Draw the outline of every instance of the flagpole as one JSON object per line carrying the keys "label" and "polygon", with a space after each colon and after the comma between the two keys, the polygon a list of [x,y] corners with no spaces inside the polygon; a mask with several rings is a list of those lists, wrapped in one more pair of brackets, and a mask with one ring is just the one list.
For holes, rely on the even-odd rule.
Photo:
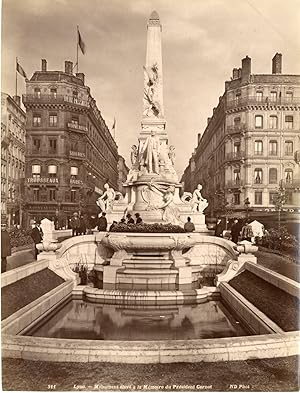
{"label": "flagpole", "polygon": [[16,65],[15,70],[16,74],[15,87],[15,94],[17,97],[17,68],[18,60],[16,56]]}
{"label": "flagpole", "polygon": [[79,72],[78,69],[78,46],[79,42],[78,41],[79,41],[78,36],[79,38],[79,26],[77,25],[77,60],[76,58],[77,62],[77,74]]}

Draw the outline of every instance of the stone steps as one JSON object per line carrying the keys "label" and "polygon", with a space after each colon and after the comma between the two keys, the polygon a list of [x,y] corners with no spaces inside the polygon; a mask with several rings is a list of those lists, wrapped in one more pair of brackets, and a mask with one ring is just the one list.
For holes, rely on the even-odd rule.
{"label": "stone steps", "polygon": [[172,276],[178,274],[178,270],[166,269],[130,269],[127,268],[121,272],[118,272],[118,276],[123,275],[131,275],[136,276],[136,275],[148,277],[151,276],[151,277],[155,276],[159,277],[160,276],[170,275]]}

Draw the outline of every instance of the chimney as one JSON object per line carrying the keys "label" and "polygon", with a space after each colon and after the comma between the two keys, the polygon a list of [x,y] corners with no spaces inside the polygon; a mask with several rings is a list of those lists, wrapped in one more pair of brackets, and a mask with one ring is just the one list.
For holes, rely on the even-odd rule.
{"label": "chimney", "polygon": [[198,143],[199,145],[201,138],[201,133],[198,133],[198,138],[197,136]]}
{"label": "chimney", "polygon": [[211,119],[211,117],[208,117],[207,120],[207,125],[210,123]]}
{"label": "chimney", "polygon": [[81,79],[84,85],[85,79],[85,74],[83,73],[76,73],[76,77],[80,79],[80,81]]}
{"label": "chimney", "polygon": [[21,105],[21,100],[20,96],[18,96],[14,95],[13,98],[13,99],[17,104],[20,108]]}
{"label": "chimney", "polygon": [[232,73],[232,77],[233,81],[234,79],[238,79],[239,77],[239,70],[236,68],[234,68]]}
{"label": "chimney", "polygon": [[272,74],[281,74],[282,72],[282,54],[280,53],[276,53],[273,58],[272,61]]}
{"label": "chimney", "polygon": [[41,62],[42,62],[41,65],[41,71],[43,72],[47,72],[47,63],[46,59],[42,59]]}
{"label": "chimney", "polygon": [[65,73],[72,75],[73,73],[73,62],[69,61],[65,61]]}
{"label": "chimney", "polygon": [[243,60],[242,58],[242,66],[241,73],[242,81],[246,81],[248,80],[251,73],[251,57],[250,59],[247,55]]}

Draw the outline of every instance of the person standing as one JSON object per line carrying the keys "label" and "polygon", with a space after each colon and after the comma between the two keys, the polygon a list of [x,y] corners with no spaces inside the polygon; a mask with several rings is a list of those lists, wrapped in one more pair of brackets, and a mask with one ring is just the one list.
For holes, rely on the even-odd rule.
{"label": "person standing", "polygon": [[11,244],[10,237],[5,224],[3,225],[2,223],[1,228],[1,273],[3,273],[7,271],[7,257],[11,255]]}
{"label": "person standing", "polygon": [[80,228],[80,220],[79,216],[77,212],[75,212],[74,211],[73,216],[70,221],[70,225],[72,230],[72,236],[77,235],[79,234]]}
{"label": "person standing", "polygon": [[127,224],[134,224],[134,220],[129,212],[126,216],[127,220]]}
{"label": "person standing", "polygon": [[232,241],[237,244],[241,229],[240,225],[238,221],[235,217],[234,222],[231,228],[231,233]]}
{"label": "person standing", "polygon": [[106,231],[107,231],[107,224],[106,213],[104,212],[102,212],[102,214],[100,218],[98,220],[98,230],[99,232]]}
{"label": "person standing", "polygon": [[191,217],[187,217],[187,221],[184,225],[184,228],[185,232],[191,232],[195,231],[195,227],[193,223],[191,221]]}
{"label": "person standing", "polygon": [[136,220],[136,224],[142,224],[143,222],[142,217],[141,219],[140,213],[135,213]]}
{"label": "person standing", "polygon": [[35,254],[35,259],[37,259],[37,255],[39,254],[38,248],[37,250],[36,245],[42,242],[43,236],[43,232],[40,226],[40,222],[36,222],[34,227],[31,232],[31,236],[35,244],[35,250],[34,248]]}
{"label": "person standing", "polygon": [[252,228],[249,224],[250,224],[250,220],[247,220],[241,231],[241,234],[242,240],[246,240],[250,242],[251,242],[251,238],[253,237],[253,233]]}
{"label": "person standing", "polygon": [[220,219],[218,219],[216,224],[215,231],[215,236],[220,237],[222,237],[223,233],[223,227],[222,220]]}

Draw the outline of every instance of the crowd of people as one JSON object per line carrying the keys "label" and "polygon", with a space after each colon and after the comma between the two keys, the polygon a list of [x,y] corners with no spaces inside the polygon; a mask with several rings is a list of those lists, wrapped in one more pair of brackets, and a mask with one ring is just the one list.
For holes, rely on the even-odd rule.
{"label": "crowd of people", "polygon": [[[108,223],[105,212],[102,212],[101,216],[88,221],[87,216],[81,216],[76,212],[74,212],[72,217],[69,221],[69,226],[72,230],[72,236],[83,235],[90,233],[92,228],[96,228],[101,232],[110,231],[118,224],[124,224],[128,225],[137,224],[143,224],[143,220],[141,216],[138,212],[133,215],[128,213],[118,222],[114,220],[108,229]],[[254,235],[250,225],[250,220],[242,221],[235,218],[232,223],[225,223],[223,219],[218,219],[215,228],[215,236],[219,237],[230,238],[235,244],[242,240],[251,241]],[[7,270],[7,257],[11,255],[11,245],[9,235],[5,225],[1,225],[1,274]],[[33,225],[31,232],[31,237],[35,245],[34,249],[35,259],[36,259],[39,252],[35,246],[43,241],[43,232],[40,225],[40,221],[36,221]],[[189,216],[187,220],[184,225],[185,232],[194,232],[196,227]]]}
{"label": "crowd of people", "polygon": [[240,220],[235,217],[232,223],[228,222],[226,226],[226,222],[222,219],[218,219],[216,224],[215,231],[215,236],[219,237],[223,237],[230,238],[234,243],[238,243],[238,241],[244,240],[251,241],[254,235],[252,228],[250,224],[251,220],[247,219],[248,220]]}

